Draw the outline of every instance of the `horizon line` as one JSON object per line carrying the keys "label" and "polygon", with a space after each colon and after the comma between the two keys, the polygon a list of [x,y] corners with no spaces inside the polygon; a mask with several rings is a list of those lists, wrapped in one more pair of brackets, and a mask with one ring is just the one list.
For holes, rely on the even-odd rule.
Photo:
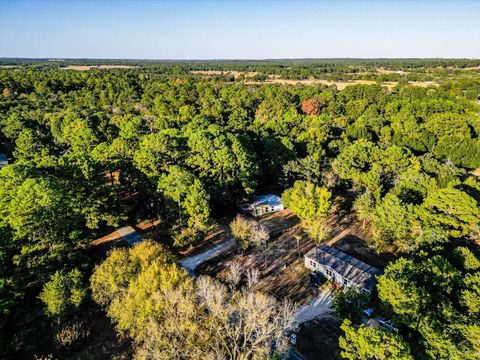
{"label": "horizon line", "polygon": [[480,58],[458,57],[313,57],[273,58],[124,58],[114,57],[110,58],[106,57],[31,57],[9,56],[1,56],[0,60],[53,60],[57,61],[80,60],[100,60],[145,61],[239,61],[237,60],[246,61],[261,61],[284,60],[480,60]]}

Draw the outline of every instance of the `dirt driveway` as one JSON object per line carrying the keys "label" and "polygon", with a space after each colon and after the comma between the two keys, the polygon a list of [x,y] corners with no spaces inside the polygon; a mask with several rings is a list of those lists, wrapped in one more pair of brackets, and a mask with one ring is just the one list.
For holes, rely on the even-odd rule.
{"label": "dirt driveway", "polygon": [[232,249],[236,246],[236,241],[234,238],[230,238],[204,251],[188,257],[181,261],[181,265],[186,269],[190,276],[193,276],[197,267],[205,262],[218,256]]}

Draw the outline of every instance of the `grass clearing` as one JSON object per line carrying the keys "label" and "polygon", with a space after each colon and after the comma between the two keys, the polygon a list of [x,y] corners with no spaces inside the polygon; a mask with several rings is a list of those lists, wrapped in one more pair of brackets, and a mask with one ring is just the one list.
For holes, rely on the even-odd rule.
{"label": "grass clearing", "polygon": [[[320,84],[328,86],[335,85],[338,90],[343,90],[348,86],[361,84],[364,85],[371,85],[379,83],[372,80],[362,80],[338,81],[319,79],[281,79],[279,75],[267,75],[268,78],[264,81],[252,81],[247,78],[259,74],[258,72],[244,72],[229,70],[224,71],[218,70],[191,70],[191,74],[211,76],[216,75],[232,75],[236,78],[241,75],[243,75],[248,79],[243,82],[248,85],[265,84],[270,84],[295,85],[299,84],[308,85],[316,85]],[[439,86],[437,83],[429,81],[411,81],[408,85],[420,87]],[[392,73],[401,74],[407,74],[403,71],[397,71],[382,69],[377,69],[379,74],[388,74]],[[398,85],[398,81],[388,81],[380,83],[380,84],[389,88],[390,89]]]}
{"label": "grass clearing", "polygon": [[191,74],[202,75],[232,75],[236,78],[241,75],[248,77],[254,76],[260,73],[256,72],[244,72],[232,70],[220,71],[222,70],[194,70],[190,71]]}
{"label": "grass clearing", "polygon": [[[253,84],[272,83],[294,85],[298,84],[311,85],[316,85],[321,84],[329,86],[335,85],[338,90],[342,90],[349,86],[361,84],[362,85],[373,85],[378,83],[376,81],[368,80],[363,80],[341,81],[336,81],[316,79],[295,80],[279,79],[268,79],[264,82],[246,82],[246,84]],[[414,86],[423,87],[434,86],[438,86],[438,84],[431,82],[409,82],[409,85]],[[398,85],[398,82],[391,81],[393,82],[385,82],[379,84],[385,86],[391,89]]]}

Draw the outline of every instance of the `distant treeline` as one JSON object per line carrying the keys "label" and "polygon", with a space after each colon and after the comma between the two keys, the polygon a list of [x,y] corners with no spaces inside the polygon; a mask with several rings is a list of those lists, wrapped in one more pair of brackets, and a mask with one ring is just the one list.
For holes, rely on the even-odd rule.
{"label": "distant treeline", "polygon": [[248,60],[227,60],[223,59],[213,60],[160,60],[138,59],[74,59],[52,58],[0,58],[0,65],[43,66],[62,67],[72,65],[88,65],[92,66],[107,65],[126,65],[144,67],[169,66],[178,67],[193,70],[220,70],[255,71],[269,73],[277,73],[287,69],[293,73],[308,69],[313,74],[317,71],[324,72],[343,71],[354,72],[357,67],[367,71],[382,67],[394,70],[446,67],[462,68],[480,66],[480,59],[449,59],[427,58],[377,58],[373,59],[353,58],[301,59],[270,59]]}

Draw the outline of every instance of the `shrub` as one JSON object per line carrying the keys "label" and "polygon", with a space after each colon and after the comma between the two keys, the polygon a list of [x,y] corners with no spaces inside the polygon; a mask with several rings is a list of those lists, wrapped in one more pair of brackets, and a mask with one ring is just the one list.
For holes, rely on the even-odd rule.
{"label": "shrub", "polygon": [[74,269],[67,273],[58,270],[53,276],[52,274],[50,281],[45,284],[39,298],[44,303],[46,315],[56,318],[59,320],[65,317],[71,311],[78,309],[86,296],[87,292],[82,280],[82,274],[78,269]]}
{"label": "shrub", "polygon": [[192,227],[188,227],[186,228],[179,228],[179,230],[175,231],[173,236],[174,246],[177,247],[183,247],[190,244],[193,244],[199,241],[204,237],[204,233],[201,231]]}
{"label": "shrub", "polygon": [[265,227],[254,220],[248,219],[241,215],[237,215],[230,225],[230,228],[233,235],[237,240],[242,249],[246,250],[250,244],[257,246],[264,244],[268,241],[269,237],[269,232]]}
{"label": "shrub", "polygon": [[230,227],[232,233],[239,243],[240,246],[245,250],[248,246],[248,238],[250,233],[251,221],[240,215],[236,215],[238,216],[231,222]]}

